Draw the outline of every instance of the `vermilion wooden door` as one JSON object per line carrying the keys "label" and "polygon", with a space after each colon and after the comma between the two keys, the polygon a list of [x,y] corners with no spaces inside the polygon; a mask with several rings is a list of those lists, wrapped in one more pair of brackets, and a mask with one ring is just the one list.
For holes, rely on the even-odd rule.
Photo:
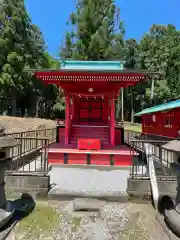
{"label": "vermilion wooden door", "polygon": [[89,99],[81,98],[80,100],[79,113],[79,117],[80,121],[91,122],[102,121],[102,99]]}

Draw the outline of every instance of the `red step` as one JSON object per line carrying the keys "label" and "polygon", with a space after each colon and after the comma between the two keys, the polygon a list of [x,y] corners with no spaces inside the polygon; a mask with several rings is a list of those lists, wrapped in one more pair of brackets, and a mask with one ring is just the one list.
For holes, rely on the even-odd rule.
{"label": "red step", "polygon": [[109,143],[109,128],[107,127],[95,127],[89,126],[91,127],[82,126],[84,127],[72,127],[71,133],[71,137],[70,142],[72,144],[77,144],[78,138],[85,138],[100,139],[101,141],[102,146],[107,145],[108,147]]}

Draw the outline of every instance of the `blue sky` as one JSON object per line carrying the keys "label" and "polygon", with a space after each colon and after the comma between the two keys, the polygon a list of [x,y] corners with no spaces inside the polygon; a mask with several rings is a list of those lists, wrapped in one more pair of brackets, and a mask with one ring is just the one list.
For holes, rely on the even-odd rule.
{"label": "blue sky", "polygon": [[[116,0],[117,5],[120,7],[121,13],[121,18],[124,22],[125,27],[126,31],[126,38],[135,38],[138,40],[147,32],[152,24],[168,24],[170,23],[176,25],[177,29],[180,29],[180,17],[179,13],[180,5],[180,0]],[[42,32],[45,40],[48,47],[48,51],[51,55],[56,56],[58,55],[59,47],[68,28],[66,24],[69,17],[70,13],[74,11],[75,9],[76,0],[25,0],[27,10],[31,17],[34,24],[38,26]]]}

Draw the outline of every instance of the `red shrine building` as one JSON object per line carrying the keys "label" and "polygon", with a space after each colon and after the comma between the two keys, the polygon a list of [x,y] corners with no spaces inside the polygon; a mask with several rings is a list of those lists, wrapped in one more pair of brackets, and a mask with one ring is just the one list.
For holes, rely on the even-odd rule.
{"label": "red shrine building", "polygon": [[[123,62],[117,61],[61,61],[61,66],[59,70],[35,70],[35,76],[46,84],[54,84],[60,87],[64,90],[66,101],[65,124],[66,125],[57,127],[57,143],[49,148],[49,159],[54,159],[54,162],[61,162],[61,160],[67,163],[74,159],[79,159],[80,162],[86,161],[86,159],[91,153],[91,164],[93,159],[108,159],[107,162],[109,162],[109,156],[115,156],[118,161],[122,162],[122,154],[129,156],[129,160],[130,162],[129,149],[123,145],[123,126],[116,126],[115,115],[115,106],[117,97],[120,93],[121,88],[131,87],[150,78],[154,75],[159,73],[142,71],[126,70],[124,67]],[[67,157],[68,153],[69,158],[65,160]]]}
{"label": "red shrine building", "polygon": [[179,138],[180,136],[180,100],[175,100],[177,101],[174,101],[159,105],[148,108],[145,109],[140,112],[135,114],[136,117],[141,117],[142,121],[142,135],[148,135],[149,137],[153,136],[153,139],[155,139],[155,136],[160,137],[175,138]]}

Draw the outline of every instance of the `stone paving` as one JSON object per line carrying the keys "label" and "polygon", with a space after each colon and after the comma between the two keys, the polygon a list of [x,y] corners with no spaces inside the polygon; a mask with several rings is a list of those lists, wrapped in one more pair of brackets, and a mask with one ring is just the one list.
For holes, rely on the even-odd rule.
{"label": "stone paving", "polygon": [[53,186],[48,195],[57,195],[82,196],[107,197],[128,197],[126,190],[127,186],[127,179],[129,175],[129,169],[120,169],[102,170],[98,169],[80,168],[74,168],[66,167],[68,168],[53,165],[51,170],[49,174],[50,176],[50,184]]}

